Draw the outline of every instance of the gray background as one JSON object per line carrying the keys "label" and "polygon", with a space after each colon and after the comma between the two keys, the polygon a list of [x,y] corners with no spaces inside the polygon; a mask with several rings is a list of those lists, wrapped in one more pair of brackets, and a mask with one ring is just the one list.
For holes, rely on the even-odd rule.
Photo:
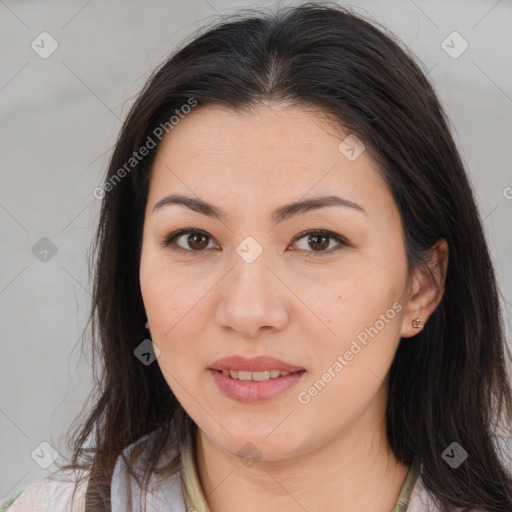
{"label": "gray background", "polygon": [[[99,202],[92,194],[101,181],[110,151],[129,105],[149,74],[180,41],[202,25],[242,7],[285,5],[277,2],[244,3],[235,0],[139,1],[82,0],[61,2],[0,0],[0,33],[2,52],[0,75],[2,182],[0,198],[0,219],[3,243],[0,282],[1,325],[0,446],[0,501],[56,468],[42,469],[37,463],[51,456],[46,441],[59,453],[65,453],[64,435],[87,394],[90,381],[89,362],[81,356],[79,341],[87,317],[90,299],[86,255],[99,212]],[[512,4],[506,0],[450,1],[393,0],[384,2],[362,1],[348,4],[390,28],[415,52],[425,65],[451,120],[455,136],[473,181],[505,302],[512,298],[511,246],[512,188],[512,74],[510,55],[512,47]],[[467,50],[455,60],[440,45],[455,30],[470,44]],[[60,46],[45,60],[30,47],[33,40],[41,46],[39,34],[46,30]],[[39,242],[45,236],[57,249],[56,254],[41,252],[49,241]],[[506,306],[508,340],[511,331]]]}

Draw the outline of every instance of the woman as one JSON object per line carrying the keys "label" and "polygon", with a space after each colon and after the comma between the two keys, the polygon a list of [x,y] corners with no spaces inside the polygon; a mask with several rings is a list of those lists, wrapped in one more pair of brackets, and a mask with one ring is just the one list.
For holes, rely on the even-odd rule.
{"label": "woman", "polygon": [[510,379],[495,276],[471,188],[436,94],[414,59],[385,30],[338,6],[307,4],[270,14],[234,17],[195,37],[152,75],[123,124],[103,187],[94,193],[104,198],[97,235],[92,331],[103,368],[91,412],[76,434],[72,461],[55,478],[33,483],[9,510],[169,511],[254,511],[272,507],[285,510],[390,511],[512,511],[512,480],[495,437],[508,435],[512,413]]}

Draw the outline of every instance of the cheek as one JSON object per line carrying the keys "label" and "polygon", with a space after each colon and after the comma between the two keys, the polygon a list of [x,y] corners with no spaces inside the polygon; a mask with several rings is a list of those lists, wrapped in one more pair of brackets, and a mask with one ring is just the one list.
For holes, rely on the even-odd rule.
{"label": "cheek", "polygon": [[157,337],[159,341],[164,342],[189,323],[189,316],[197,316],[197,311],[201,311],[201,300],[208,290],[208,281],[203,277],[196,275],[192,269],[184,269],[171,264],[164,251],[150,247],[145,249],[143,246],[140,268],[140,284],[145,310],[151,325],[151,333]]}
{"label": "cheek", "polygon": [[330,331],[327,336],[318,338],[315,352],[319,358],[309,382],[320,380],[319,387],[327,383],[332,392],[322,393],[324,397],[335,400],[337,396],[342,397],[347,405],[352,404],[358,407],[359,400],[372,395],[382,383],[393,360],[400,337],[400,329],[404,306],[401,302],[405,283],[405,260],[394,254],[392,258],[379,258],[377,250],[351,262],[350,271],[342,273],[323,290],[323,298],[316,311]]}
{"label": "cheek", "polygon": [[194,286],[174,269],[169,267],[159,256],[155,257],[148,250],[141,258],[140,283],[142,296],[147,317],[150,323],[150,337],[160,352],[157,361],[164,377],[173,391],[177,393],[175,378],[180,382],[191,379],[198,362],[200,353],[198,343],[201,333],[204,329],[200,320],[206,316],[201,298],[205,295],[207,289],[200,285]]}
{"label": "cheek", "polygon": [[[329,336],[330,340],[339,340],[342,345],[354,338],[366,328],[377,323],[380,329],[382,314],[386,323],[386,331],[390,320],[394,319],[397,315],[399,307],[393,308],[393,304],[400,301],[403,295],[404,281],[402,277],[402,270],[398,264],[395,268],[381,267],[374,263],[362,259],[359,263],[350,267],[350,272],[341,273],[326,286],[322,289],[320,294],[316,293],[316,300],[318,315],[330,330]],[[319,303],[318,297],[322,297]]]}
{"label": "cheek", "polygon": [[299,402],[304,409],[303,413],[314,422],[314,417],[322,417],[324,423],[333,426],[342,424],[346,426],[369,409],[372,402],[379,396],[385,401],[385,396],[380,394],[385,392],[384,382],[395,355],[399,338],[400,320],[400,304],[383,309],[384,321],[371,311],[364,314],[354,305],[355,311],[351,317],[347,314],[343,316],[343,320],[338,323],[335,342],[324,342],[317,346],[315,351],[319,358],[311,374],[298,391],[301,395],[297,396]]}
{"label": "cheek", "polygon": [[160,361],[165,361],[167,366],[175,365],[177,360],[188,368],[190,359],[199,362],[199,346],[201,334],[204,330],[203,323],[207,313],[201,300],[203,294],[195,293],[190,290],[185,294],[179,292],[164,279],[156,279],[153,286],[147,287],[144,299],[147,315],[150,320],[151,338],[161,351]]}

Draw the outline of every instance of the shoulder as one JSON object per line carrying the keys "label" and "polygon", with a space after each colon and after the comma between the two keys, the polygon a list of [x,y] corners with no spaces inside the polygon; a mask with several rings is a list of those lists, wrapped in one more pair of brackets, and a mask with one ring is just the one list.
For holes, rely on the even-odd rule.
{"label": "shoulder", "polygon": [[[407,510],[407,512],[441,512],[439,508],[438,508],[429,492],[426,488],[420,473],[413,488]],[[454,509],[454,512],[466,512],[468,509],[462,507]],[[480,509],[472,509],[468,512],[486,512]]]}
{"label": "shoulder", "polygon": [[[136,481],[126,465],[124,459],[119,457],[114,468],[111,487],[111,500],[112,512],[125,512],[135,510],[144,510],[148,512],[160,512],[164,510],[172,510],[176,512],[185,512],[186,508],[182,491],[179,471],[165,476],[155,474],[147,475],[143,469],[144,464],[138,465],[138,460],[132,468],[139,478],[146,483],[146,488],[142,489]],[[125,457],[139,443],[144,444],[144,450],[138,457],[146,456],[147,441],[151,441],[154,432],[143,437],[124,450]],[[161,455],[160,462],[167,463],[170,457],[176,454],[176,449]]]}
{"label": "shoulder", "polygon": [[10,512],[83,512],[85,509],[85,492],[87,477],[80,481],[78,477],[84,474],[77,472],[73,473],[65,472],[57,472],[57,473],[47,476],[30,484],[14,501],[5,511]]}
{"label": "shoulder", "polygon": [[[160,512],[164,510],[172,510],[176,512],[185,512],[186,508],[182,491],[179,472],[162,477],[152,473],[147,480],[143,464],[138,464],[139,458],[132,468],[140,479],[146,482],[146,488],[142,489],[126,465],[123,457],[119,456],[115,464],[111,484],[111,512],[131,512],[137,510],[146,510],[146,512]],[[88,472],[80,471],[59,471],[34,482],[25,489],[5,511],[10,512],[85,512],[85,497],[89,481]],[[145,455],[147,444],[153,434],[147,434],[123,450],[126,457],[135,446],[141,443],[144,449],[138,456]],[[168,455],[163,455],[162,459],[165,463],[169,456],[177,454],[174,450]],[[5,510],[0,508],[0,512]]]}

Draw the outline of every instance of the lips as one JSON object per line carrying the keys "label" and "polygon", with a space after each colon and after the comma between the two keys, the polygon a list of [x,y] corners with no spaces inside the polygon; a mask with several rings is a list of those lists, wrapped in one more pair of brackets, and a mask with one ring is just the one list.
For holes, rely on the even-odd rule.
{"label": "lips", "polygon": [[269,356],[260,356],[252,358],[245,358],[241,356],[234,355],[217,360],[210,367],[209,369],[218,371],[227,370],[250,372],[261,372],[269,370],[278,370],[282,372],[287,372],[292,373],[304,370],[304,368],[297,366]]}
{"label": "lips", "polygon": [[287,362],[268,356],[262,356],[250,358],[235,355],[220,359],[211,365],[209,372],[221,392],[229,398],[236,401],[250,404],[259,403],[276,398],[296,385],[307,371],[305,369]]}

